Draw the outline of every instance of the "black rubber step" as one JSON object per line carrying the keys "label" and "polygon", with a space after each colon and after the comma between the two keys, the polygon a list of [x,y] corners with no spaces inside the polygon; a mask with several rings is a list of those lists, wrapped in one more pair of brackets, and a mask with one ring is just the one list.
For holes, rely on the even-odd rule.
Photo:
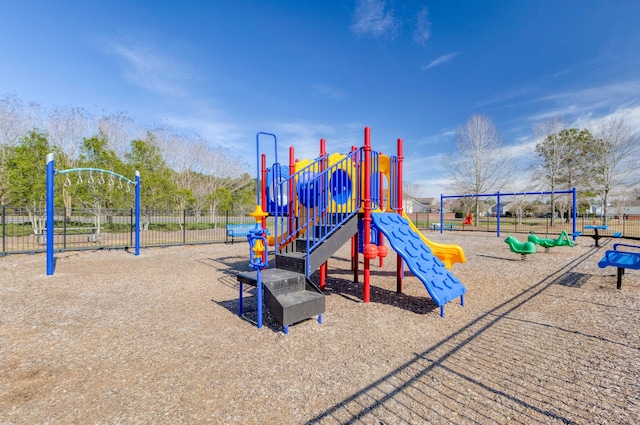
{"label": "black rubber step", "polygon": [[[275,318],[281,325],[286,326],[325,313],[325,295],[303,274],[276,268],[262,270],[261,276],[265,297],[265,304]],[[257,271],[238,274],[237,281],[257,286]]]}

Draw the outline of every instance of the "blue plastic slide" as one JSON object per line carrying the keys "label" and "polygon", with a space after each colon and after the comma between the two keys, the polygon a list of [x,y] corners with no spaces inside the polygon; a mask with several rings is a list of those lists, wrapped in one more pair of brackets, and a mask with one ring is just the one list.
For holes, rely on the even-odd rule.
{"label": "blue plastic slide", "polygon": [[412,230],[408,221],[397,213],[371,213],[373,224],[384,234],[393,248],[405,261],[412,273],[421,281],[436,304],[441,307],[448,302],[465,294],[466,290],[465,286],[445,268],[444,262],[434,256],[431,250],[416,233]]}

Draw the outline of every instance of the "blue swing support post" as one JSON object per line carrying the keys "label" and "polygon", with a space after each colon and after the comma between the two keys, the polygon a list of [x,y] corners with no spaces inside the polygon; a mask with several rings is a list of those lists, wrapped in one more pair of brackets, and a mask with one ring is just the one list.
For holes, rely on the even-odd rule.
{"label": "blue swing support post", "polygon": [[134,180],[131,180],[124,176],[112,171],[95,168],[73,168],[65,170],[55,170],[53,152],[46,155],[46,256],[46,275],[53,275],[55,270],[54,245],[54,230],[55,226],[54,217],[54,201],[55,197],[54,184],[55,176],[77,172],[95,172],[107,174],[118,179],[128,185],[134,186],[135,190],[135,246],[134,253],[137,257],[140,252],[140,188],[141,184],[139,171],[136,170]]}

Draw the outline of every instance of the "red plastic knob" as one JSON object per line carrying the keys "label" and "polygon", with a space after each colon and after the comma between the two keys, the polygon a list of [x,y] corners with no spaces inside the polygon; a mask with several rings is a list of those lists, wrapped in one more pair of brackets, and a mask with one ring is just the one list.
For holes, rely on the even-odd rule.
{"label": "red plastic knob", "polygon": [[369,244],[365,246],[364,252],[364,256],[365,258],[370,260],[375,259],[378,255],[378,247],[374,244]]}

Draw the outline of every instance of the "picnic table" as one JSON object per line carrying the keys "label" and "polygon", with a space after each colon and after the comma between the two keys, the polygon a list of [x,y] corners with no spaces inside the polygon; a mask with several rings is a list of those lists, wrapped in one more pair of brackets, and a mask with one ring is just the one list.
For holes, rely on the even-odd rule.
{"label": "picnic table", "polygon": [[593,233],[587,234],[584,236],[589,236],[593,238],[595,242],[595,246],[599,248],[599,239],[600,239],[605,236],[601,234],[599,234],[599,230],[608,230],[608,226],[606,225],[585,225],[584,227],[583,225],[583,230],[592,230],[595,232]]}

